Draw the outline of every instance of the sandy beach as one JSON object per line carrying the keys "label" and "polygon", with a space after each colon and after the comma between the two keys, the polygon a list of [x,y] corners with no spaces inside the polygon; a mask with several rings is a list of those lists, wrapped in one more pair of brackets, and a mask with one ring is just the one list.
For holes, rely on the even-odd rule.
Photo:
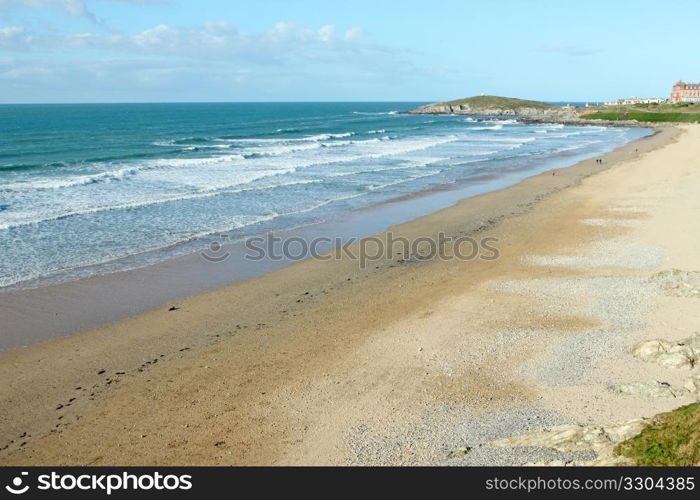
{"label": "sandy beach", "polygon": [[634,347],[645,340],[664,339],[672,343],[689,338],[700,326],[696,296],[665,285],[665,270],[700,270],[698,219],[700,212],[700,125],[661,126],[655,135],[626,145],[601,158],[532,177],[512,187],[461,201],[455,206],[392,228],[392,234],[412,240],[444,234],[452,237],[495,238],[499,259],[414,261],[395,254],[362,269],[353,259],[303,261],[255,278],[168,303],[159,309],[95,329],[0,354],[0,464],[160,465],[306,465],[397,464],[494,465],[593,461],[600,449],[495,441],[566,425],[601,426],[648,417],[697,399],[685,386],[693,368],[666,366],[635,357]]}

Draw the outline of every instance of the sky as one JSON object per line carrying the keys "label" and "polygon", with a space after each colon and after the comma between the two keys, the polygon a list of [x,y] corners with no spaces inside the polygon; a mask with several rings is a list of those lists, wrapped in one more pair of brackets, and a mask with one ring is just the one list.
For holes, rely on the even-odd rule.
{"label": "sky", "polygon": [[666,97],[676,80],[700,81],[699,31],[700,3],[696,0],[655,1],[483,0],[321,1],[311,0],[0,0],[0,103],[95,102],[280,101],[410,101],[433,102],[481,94],[491,94],[551,101],[599,101],[631,96]]}

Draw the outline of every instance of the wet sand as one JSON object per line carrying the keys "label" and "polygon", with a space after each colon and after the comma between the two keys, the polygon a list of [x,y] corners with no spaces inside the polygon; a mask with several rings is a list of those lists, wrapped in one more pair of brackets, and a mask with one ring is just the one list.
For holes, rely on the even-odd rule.
{"label": "wet sand", "polygon": [[[531,256],[577,254],[595,244],[644,231],[622,225],[600,225],[615,202],[635,194],[644,208],[660,202],[664,210],[677,211],[693,201],[690,197],[659,200],[659,194],[698,184],[696,127],[667,127],[654,136],[627,145],[605,156],[601,165],[592,160],[529,178],[518,185],[462,201],[449,209],[391,228],[394,235],[411,239],[442,234],[498,239],[499,259],[413,261],[394,254],[361,270],[352,259],[300,262],[256,278],[169,303],[159,309],[95,329],[1,354],[0,464],[333,464],[522,463],[563,458],[550,450],[492,448],[487,442],[533,429],[565,423],[588,423],[650,414],[679,405],[679,401],[638,399],[621,404],[604,378],[598,379],[600,367],[628,352],[627,337],[647,331],[651,318],[621,332],[614,313],[582,310],[578,307],[604,296],[607,289],[561,285],[560,292],[580,290],[580,297],[570,303],[541,291],[542,279],[587,279],[602,269],[528,263]],[[646,267],[629,268],[616,261],[603,269],[604,277],[645,276],[668,261],[668,256]],[[643,314],[645,296],[624,308],[625,318]],[[611,329],[616,331],[613,343],[588,342]],[[615,373],[624,378],[642,369],[629,360],[629,368]],[[639,221],[656,221],[652,214],[640,209]],[[559,379],[547,367],[558,366]],[[576,357],[575,349],[585,350],[586,356]]]}

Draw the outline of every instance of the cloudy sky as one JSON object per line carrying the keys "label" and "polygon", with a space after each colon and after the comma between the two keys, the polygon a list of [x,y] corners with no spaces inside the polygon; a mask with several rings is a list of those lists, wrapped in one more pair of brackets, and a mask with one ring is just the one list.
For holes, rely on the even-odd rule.
{"label": "cloudy sky", "polygon": [[601,100],[629,96],[666,96],[677,79],[700,81],[699,31],[700,3],[696,0],[657,1],[473,0],[391,1],[231,0],[0,0],[0,102],[274,101],[434,101],[483,93],[551,100]]}

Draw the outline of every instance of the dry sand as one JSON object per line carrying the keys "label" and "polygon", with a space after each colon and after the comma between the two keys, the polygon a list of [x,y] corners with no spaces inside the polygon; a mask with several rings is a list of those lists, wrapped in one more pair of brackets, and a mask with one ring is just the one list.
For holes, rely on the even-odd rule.
{"label": "dry sand", "polygon": [[361,270],[354,261],[305,261],[258,278],[178,301],[173,312],[167,307],[91,331],[0,354],[0,464],[513,464],[594,458],[592,451],[559,451],[537,446],[491,446],[490,441],[558,425],[611,423],[652,415],[693,400],[692,393],[678,389],[670,398],[619,392],[622,384],[663,382],[681,388],[692,370],[664,367],[634,358],[632,348],[637,342],[655,338],[684,339],[700,328],[698,297],[674,297],[647,280],[654,272],[672,268],[700,270],[700,196],[700,126],[663,127],[658,134],[607,154],[601,167],[592,160],[531,178],[513,187],[463,201],[456,206],[392,229],[395,234],[412,238],[444,234],[498,238],[499,260],[404,262],[396,255]]}

